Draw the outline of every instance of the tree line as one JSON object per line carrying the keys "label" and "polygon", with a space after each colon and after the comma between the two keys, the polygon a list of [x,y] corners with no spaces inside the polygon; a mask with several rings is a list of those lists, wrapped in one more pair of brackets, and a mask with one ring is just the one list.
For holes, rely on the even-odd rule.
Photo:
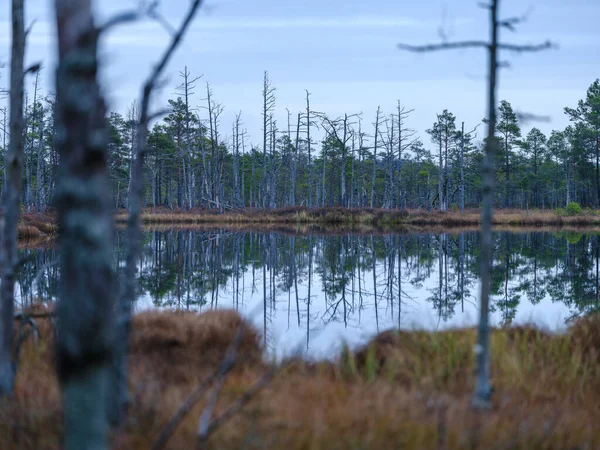
{"label": "tree line", "polygon": [[[311,109],[309,92],[305,93],[306,109],[295,114],[287,110],[287,122],[281,125],[275,118],[276,91],[265,71],[262,92],[263,141],[257,146],[251,143],[240,111],[229,128],[220,121],[224,109],[208,83],[204,86],[206,101],[199,107],[191,106],[199,77],[193,77],[186,67],[180,74],[182,79],[176,98],[168,100],[167,114],[147,130],[147,149],[143,170],[145,181],[142,200],[144,206],[189,209],[200,207],[221,210],[233,208],[322,207],[328,206],[437,209],[444,210],[480,206],[482,199],[482,164],[486,139],[478,139],[478,123],[467,126],[447,109],[441,111],[422,137],[408,126],[411,110],[398,101],[396,110],[386,114],[378,107],[371,122],[361,113],[334,117]],[[495,159],[496,192],[494,200],[497,208],[558,208],[574,201],[589,207],[600,207],[600,82],[597,78],[588,88],[585,98],[564,109],[572,124],[546,135],[536,126],[526,133],[522,130],[519,116],[507,100],[500,101],[497,113],[497,153]],[[33,91],[25,96],[24,117],[23,206],[26,211],[44,211],[51,206],[59,160],[56,144],[56,103],[53,96],[40,93],[39,70],[33,82]],[[111,111],[107,116],[109,130],[108,163],[113,207],[127,209],[139,107],[134,102],[125,115]],[[7,108],[2,112],[2,187],[6,176],[6,158],[10,132],[6,124]]]}

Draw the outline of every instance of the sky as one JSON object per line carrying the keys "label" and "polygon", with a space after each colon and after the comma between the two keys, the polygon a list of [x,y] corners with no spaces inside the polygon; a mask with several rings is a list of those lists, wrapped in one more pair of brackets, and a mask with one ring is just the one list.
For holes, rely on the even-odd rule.
{"label": "sky", "polygon": [[[305,107],[305,89],[311,93],[311,108],[333,117],[362,112],[363,130],[371,129],[377,107],[388,113],[394,112],[398,100],[413,111],[405,123],[416,130],[427,146],[431,145],[424,131],[432,125],[438,113],[447,108],[469,130],[482,121],[486,106],[486,52],[482,49],[468,49],[427,54],[415,54],[397,50],[397,42],[416,44],[440,41],[440,28],[448,40],[486,39],[488,35],[487,12],[479,8],[475,0],[369,0],[305,0],[301,2],[282,0],[207,0],[167,70],[164,87],[156,94],[155,109],[162,109],[168,98],[175,98],[180,73],[186,66],[193,76],[201,76],[191,103],[198,108],[205,105],[206,82],[210,83],[215,99],[225,107],[220,124],[223,135],[228,134],[236,113],[240,111],[251,143],[261,143],[261,94],[263,73],[266,69],[276,90],[277,106],[276,116],[280,129],[287,127],[287,107],[294,116]],[[501,17],[528,16],[515,33],[502,31],[501,40],[513,43],[538,43],[550,39],[559,48],[535,54],[501,54],[501,59],[510,62],[510,67],[499,74],[499,99],[507,99],[517,111],[551,117],[550,121],[522,124],[525,131],[535,125],[545,132],[566,127],[568,120],[563,113],[564,106],[575,106],[591,83],[600,76],[600,1],[594,0],[501,0]],[[102,84],[110,109],[124,114],[133,100],[139,98],[141,85],[169,41],[168,31],[155,21],[146,20],[114,29],[101,42]],[[42,61],[45,92],[53,92],[56,57],[54,17],[51,0],[26,0],[26,24],[35,23],[29,38],[26,59],[29,63]],[[8,62],[10,54],[10,1],[4,0],[0,13],[0,62]],[[139,2],[132,0],[96,0],[98,24],[119,12],[135,8]],[[170,24],[177,27],[189,4],[188,0],[162,0],[159,10]],[[0,69],[0,87],[8,87],[8,71]],[[201,118],[206,116],[206,110],[200,109]]]}

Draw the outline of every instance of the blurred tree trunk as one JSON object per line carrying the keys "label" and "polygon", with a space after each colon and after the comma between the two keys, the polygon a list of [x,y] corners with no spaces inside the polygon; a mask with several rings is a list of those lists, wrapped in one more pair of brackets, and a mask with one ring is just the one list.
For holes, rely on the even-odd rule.
{"label": "blurred tree trunk", "polygon": [[58,40],[59,63],[56,75],[57,109],[57,145],[60,156],[59,173],[57,179],[56,202],[60,231],[61,253],[61,274],[58,310],[57,368],[63,396],[65,422],[64,449],[107,449],[107,397],[111,394],[108,389],[114,342],[114,322],[113,223],[107,167],[107,123],[105,119],[106,108],[97,83],[98,62],[97,49],[99,30],[94,27],[91,0],[55,0]]}
{"label": "blurred tree trunk", "polygon": [[15,373],[12,357],[15,270],[17,254],[17,226],[19,217],[22,182],[24,140],[23,131],[23,106],[24,90],[23,86],[24,70],[23,64],[25,42],[24,19],[24,7],[23,0],[12,0],[12,39],[11,62],[10,115],[10,138],[6,160],[6,181],[3,200],[4,206],[4,215],[0,223],[2,243],[2,282],[0,288],[0,318],[2,322],[0,332],[0,395],[11,394],[13,390]]}

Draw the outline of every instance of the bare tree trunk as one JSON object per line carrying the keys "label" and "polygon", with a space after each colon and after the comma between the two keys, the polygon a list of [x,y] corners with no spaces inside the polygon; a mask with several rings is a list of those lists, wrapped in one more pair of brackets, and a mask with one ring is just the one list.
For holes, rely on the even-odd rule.
{"label": "bare tree trunk", "polygon": [[142,208],[144,158],[147,150],[147,132],[150,119],[149,108],[152,93],[158,80],[192,20],[202,0],[194,0],[177,33],[173,36],[170,44],[166,49],[161,59],[145,83],[142,92],[142,99],[139,120],[136,125],[135,141],[133,147],[133,156],[130,187],[128,195],[130,207],[126,230],[127,242],[126,259],[123,288],[119,298],[118,309],[117,345],[114,354],[111,391],[109,398],[109,419],[113,425],[122,423],[125,416],[128,402],[127,383],[127,354],[133,304],[136,298],[136,263],[139,259],[141,234],[140,229],[140,216]]}
{"label": "bare tree trunk", "polygon": [[0,395],[11,395],[14,385],[15,369],[12,358],[14,297],[15,269],[17,254],[17,227],[20,209],[20,201],[22,185],[23,155],[23,107],[24,87],[23,89],[25,36],[24,25],[24,9],[23,0],[12,0],[12,39],[11,62],[10,117],[10,138],[8,152],[5,160],[6,170],[6,180],[3,199],[4,207],[4,216],[0,222],[2,242],[2,282],[0,286],[0,318],[2,322],[2,327],[0,331]]}
{"label": "bare tree trunk", "polygon": [[291,177],[290,200],[290,205],[295,207],[296,201],[296,186],[297,166],[297,162],[299,150],[300,131],[301,121],[301,114],[298,112],[297,121],[296,136],[295,140],[294,153],[292,158]]}
{"label": "bare tree trunk", "polygon": [[107,448],[107,403],[110,369],[113,356],[114,329],[113,221],[107,170],[107,150],[108,130],[105,118],[106,110],[97,82],[97,59],[98,29],[94,27],[91,0],[55,0],[58,40],[59,63],[56,76],[58,114],[57,119],[57,144],[60,154],[60,162],[56,198],[61,244],[61,276],[58,309],[57,369],[63,394],[65,425],[64,448],[68,450],[81,449],[102,450]]}
{"label": "bare tree trunk", "polygon": [[346,180],[346,153],[347,149],[346,147],[348,127],[348,116],[346,113],[344,117],[343,128],[342,151],[341,174],[341,203],[343,207],[347,207]]}
{"label": "bare tree trunk", "polygon": [[42,106],[39,125],[39,136],[37,156],[36,181],[37,186],[36,199],[36,209],[41,212],[45,207],[44,203],[45,195],[45,187],[43,178],[44,156],[44,111]]}
{"label": "bare tree trunk", "polygon": [[269,142],[270,150],[269,179],[269,208],[276,208],[277,181],[276,174],[276,137],[277,129],[276,122],[273,118],[273,116],[271,113],[270,120],[270,144]]}
{"label": "bare tree trunk", "polygon": [[496,119],[496,89],[497,67],[498,21],[497,17],[498,7],[498,0],[491,0],[490,15],[491,37],[489,48],[488,88],[488,129],[485,155],[482,168],[483,176],[482,208],[481,213],[481,261],[480,273],[481,281],[480,314],[477,337],[476,356],[476,383],[473,404],[477,407],[486,407],[490,405],[492,391],[490,383],[489,312],[489,300],[491,288],[491,276],[493,252],[492,220],[493,214],[494,161],[498,143],[495,137]]}
{"label": "bare tree trunk", "polygon": [[[131,192],[131,186],[133,175],[132,175],[135,156],[135,151],[136,127],[136,123],[138,115],[136,105],[136,101],[134,101],[128,113],[128,120],[130,124],[130,146],[131,144],[130,152],[129,177],[127,191],[128,193]],[[126,203],[126,208],[129,208],[129,194],[127,194]],[[118,202],[116,206],[118,209]]]}
{"label": "bare tree trunk", "polygon": [[309,99],[310,95],[308,91],[306,91],[306,115],[307,137],[308,163],[309,178],[308,187],[308,207],[311,207],[313,204],[313,176],[311,152],[311,139],[310,132],[311,124],[310,105],[310,101]]}
{"label": "bare tree trunk", "polygon": [[238,207],[240,203],[239,159],[239,149],[240,145],[239,141],[240,135],[239,129],[241,112],[236,115],[236,118],[233,127],[233,136],[232,134],[233,143],[233,204]]}
{"label": "bare tree trunk", "polygon": [[464,167],[464,157],[465,143],[464,126],[464,122],[462,122],[461,129],[461,142],[460,165],[460,201],[459,199],[460,207],[460,211],[463,215],[465,204],[465,190]]}
{"label": "bare tree trunk", "polygon": [[371,190],[370,207],[373,208],[374,206],[375,184],[376,176],[377,154],[378,138],[379,134],[380,116],[380,107],[378,107],[376,115],[375,130],[374,140],[373,155],[373,168],[372,175]]}
{"label": "bare tree trunk", "polygon": [[355,195],[356,186],[355,185],[355,164],[356,160],[355,155],[355,136],[353,133],[352,137],[351,152],[351,182],[350,193],[349,208],[354,207]]}
{"label": "bare tree trunk", "polygon": [[[443,196],[444,192],[443,186],[444,184],[443,178],[444,172],[443,163],[442,144],[441,131],[440,129],[439,142],[439,163],[438,186],[438,193],[440,208],[441,211],[445,211],[445,201]],[[439,122],[439,115],[438,117],[438,124]]]}
{"label": "bare tree trunk", "polygon": [[326,184],[325,180],[326,170],[326,155],[327,157],[326,148],[328,148],[324,145],[322,145],[322,164],[321,187],[321,207],[325,207],[326,191]]}
{"label": "bare tree trunk", "polygon": [[[270,180],[267,163],[267,150],[269,134],[269,121],[272,120],[272,114],[275,104],[275,98],[274,93],[275,89],[270,83],[267,72],[265,70],[263,81],[263,112],[263,162],[262,191],[261,195],[263,209],[270,203],[270,190],[272,187],[270,184]],[[272,160],[269,164],[273,164]]]}

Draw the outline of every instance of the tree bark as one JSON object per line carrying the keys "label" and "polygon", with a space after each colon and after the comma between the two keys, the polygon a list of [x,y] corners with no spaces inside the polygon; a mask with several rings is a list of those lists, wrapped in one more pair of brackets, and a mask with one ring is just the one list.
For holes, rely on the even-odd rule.
{"label": "tree bark", "polygon": [[19,217],[22,182],[24,140],[23,131],[23,107],[24,89],[23,85],[24,69],[23,65],[25,42],[24,17],[24,9],[23,0],[12,0],[12,39],[11,64],[10,119],[10,138],[7,157],[5,161],[6,169],[6,178],[3,201],[4,205],[4,215],[0,223],[2,242],[2,282],[0,286],[0,318],[2,325],[0,332],[0,395],[12,394],[14,386],[15,369],[12,357],[14,300],[15,267],[17,256],[17,226]]}
{"label": "tree bark", "polygon": [[371,186],[370,207],[372,208],[374,207],[375,189],[376,174],[377,156],[378,138],[379,134],[380,116],[380,107],[378,107],[376,115],[375,130],[374,141],[373,154],[373,158],[372,179]]}
{"label": "tree bark", "polygon": [[463,214],[465,205],[465,190],[464,167],[464,157],[465,143],[464,126],[464,122],[462,122],[461,129],[461,142],[460,165],[460,213]]}
{"label": "tree bark", "polygon": [[110,369],[113,356],[114,336],[113,220],[107,171],[107,153],[108,130],[105,118],[106,110],[97,81],[98,59],[98,29],[94,26],[91,0],[55,0],[58,40],[59,63],[56,76],[57,102],[57,144],[60,155],[60,162],[56,198],[61,247],[61,276],[58,310],[57,368],[63,395],[65,423],[64,448],[68,450],[81,449],[101,450],[107,448],[107,401]]}
{"label": "tree bark", "polygon": [[498,143],[495,137],[496,119],[496,87],[497,65],[498,23],[497,15],[498,9],[498,0],[492,0],[490,10],[491,41],[489,47],[488,92],[488,129],[486,147],[482,171],[483,175],[483,183],[481,221],[481,249],[480,272],[481,281],[480,314],[477,336],[476,355],[476,382],[473,403],[475,407],[485,408],[490,406],[492,390],[490,383],[489,306],[489,300],[491,288],[491,276],[493,257],[493,238],[492,234],[493,204],[494,161]]}

